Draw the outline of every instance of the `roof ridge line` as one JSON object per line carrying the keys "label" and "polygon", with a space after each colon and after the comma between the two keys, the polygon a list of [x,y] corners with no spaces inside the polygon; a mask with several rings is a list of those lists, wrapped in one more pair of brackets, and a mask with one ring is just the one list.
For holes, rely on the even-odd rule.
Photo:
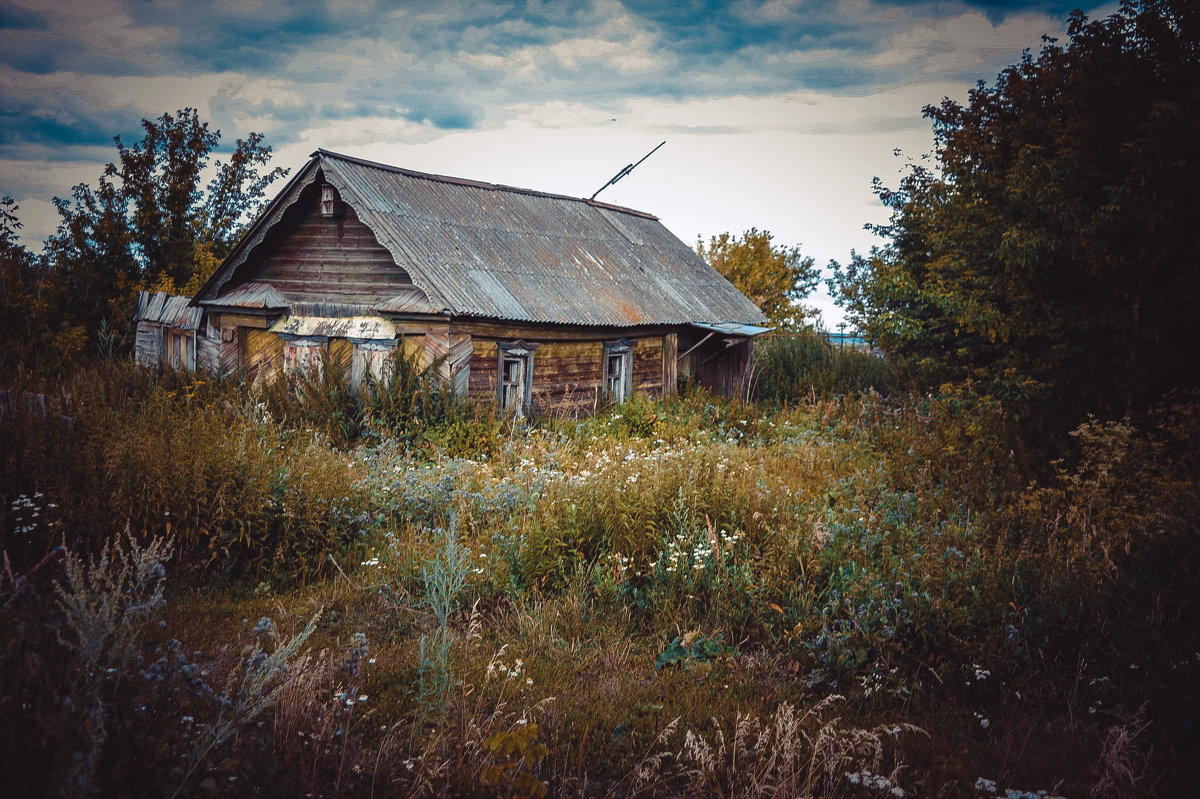
{"label": "roof ridge line", "polygon": [[309,157],[327,157],[345,161],[370,168],[401,174],[415,178],[485,190],[511,192],[531,196],[580,202],[590,206],[633,215],[656,221],[661,221],[655,215],[635,209],[586,198],[564,195],[537,190],[419,171],[374,161],[318,148]]}

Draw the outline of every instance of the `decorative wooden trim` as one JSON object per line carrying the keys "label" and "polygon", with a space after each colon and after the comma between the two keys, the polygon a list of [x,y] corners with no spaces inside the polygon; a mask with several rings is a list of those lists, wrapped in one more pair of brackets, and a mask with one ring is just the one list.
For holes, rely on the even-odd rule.
{"label": "decorative wooden trim", "polygon": [[[507,411],[524,416],[525,410],[532,404],[535,361],[535,351],[541,344],[519,340],[510,342],[497,341],[497,372],[496,387],[498,404]],[[504,408],[504,360],[513,357],[524,359],[522,396],[514,408]]]}
{"label": "decorative wooden trim", "polygon": [[244,236],[235,251],[222,265],[218,271],[193,299],[193,303],[216,297],[238,269],[246,262],[253,250],[261,244],[269,233],[282,219],[285,213],[298,202],[300,196],[309,185],[313,184],[320,173],[319,162],[314,160],[307,165],[308,174],[301,173],[296,176],[295,183],[285,189],[274,206],[268,209],[267,214],[256,222],[250,232]]}

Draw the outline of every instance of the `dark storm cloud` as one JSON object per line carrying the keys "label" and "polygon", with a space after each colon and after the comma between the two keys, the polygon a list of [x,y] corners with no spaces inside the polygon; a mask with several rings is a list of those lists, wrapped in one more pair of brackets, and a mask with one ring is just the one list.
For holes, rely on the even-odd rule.
{"label": "dark storm cloud", "polygon": [[[609,106],[619,97],[682,99],[767,94],[804,89],[862,94],[919,72],[921,51],[904,64],[871,65],[869,57],[886,49],[889,37],[918,20],[981,9],[997,21],[1012,13],[1012,4],[980,0],[935,4],[900,0],[883,4],[749,0],[730,2],[631,0],[627,2],[425,3],[374,4],[349,2],[139,3],[118,6],[129,22],[106,39],[88,34],[86,18],[63,13],[62,3],[14,5],[8,0],[0,8],[0,62],[13,71],[42,75],[70,71],[96,79],[119,76],[224,74],[287,80],[308,99],[303,111],[312,118],[341,118],[351,109],[373,116],[391,115],[449,130],[487,124],[487,109],[550,100]],[[213,105],[232,117],[238,110],[281,123],[296,120],[296,104],[278,106],[230,97]],[[30,138],[40,140],[60,130],[72,139],[91,126],[83,112],[79,121],[63,118],[30,128]],[[1066,4],[1028,0],[1020,7],[1061,16]],[[134,40],[128,49],[110,45],[122,36]],[[0,87],[0,100],[13,107],[7,87]],[[936,44],[925,47],[926,54],[940,54]]]}
{"label": "dark storm cloud", "polygon": [[[434,3],[339,0],[246,0],[129,2],[120,0],[0,0],[0,182],[5,178],[4,160],[32,162],[54,148],[88,148],[140,135],[140,121],[191,104],[205,109],[228,143],[252,130],[264,131],[276,148],[302,139],[310,127],[360,118],[405,121],[417,135],[503,126],[518,110],[556,102],[616,116],[630,103],[641,100],[686,101],[773,96],[804,90],[857,97],[924,79],[927,74],[970,85],[1016,59],[1049,26],[1060,25],[1072,4],[1034,0],[1013,3],[996,0],[919,1],[707,0],[623,0]],[[903,129],[917,123],[886,115],[864,124],[883,130]],[[1014,32],[1002,27],[1033,14],[1035,19]]]}

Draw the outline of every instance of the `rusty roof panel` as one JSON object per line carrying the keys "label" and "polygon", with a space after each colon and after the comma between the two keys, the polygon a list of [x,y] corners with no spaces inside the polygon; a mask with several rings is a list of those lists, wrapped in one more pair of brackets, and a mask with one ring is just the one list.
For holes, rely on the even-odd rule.
{"label": "rusty roof panel", "polygon": [[203,311],[199,308],[190,306],[190,297],[169,294],[165,292],[155,292],[139,291],[134,316],[134,322],[144,321],[167,325],[181,330],[195,330],[199,328]]}
{"label": "rusty roof panel", "polygon": [[618,326],[702,322],[758,323],[764,320],[761,311],[652,216],[607,204],[533,191],[419,173],[318,150],[322,172],[431,301],[455,314],[517,321]]}
{"label": "rusty roof panel", "polygon": [[212,300],[200,300],[201,304],[209,306],[232,307],[254,309],[287,309],[291,303],[270,284],[262,282],[250,282],[237,287],[226,293]]}

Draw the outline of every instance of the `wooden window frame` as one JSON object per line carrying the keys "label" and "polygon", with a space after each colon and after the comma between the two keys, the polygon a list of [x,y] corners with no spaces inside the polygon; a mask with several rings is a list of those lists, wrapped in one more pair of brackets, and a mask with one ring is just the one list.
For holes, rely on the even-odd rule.
{"label": "wooden window frame", "polygon": [[[329,345],[329,338],[322,336],[286,336],[281,336],[283,343],[283,371],[285,375],[313,373],[320,375],[323,369],[323,359]],[[299,357],[301,350],[305,353],[304,358]]]}
{"label": "wooden window frame", "polygon": [[390,375],[388,360],[397,350],[399,342],[395,339],[388,340],[370,339],[348,339],[353,346],[350,367],[350,384],[356,389],[361,389],[368,381],[374,381],[382,385],[387,385]]}
{"label": "wooden window frame", "polygon": [[[532,393],[535,351],[539,345],[520,340],[509,342],[498,342],[497,379],[497,402],[502,411],[508,412],[518,417],[523,417],[531,404]],[[506,380],[506,363],[519,363],[521,372],[516,381]],[[517,395],[515,401],[509,397],[510,393]]]}
{"label": "wooden window frame", "polygon": [[[633,342],[626,339],[605,342],[602,363],[602,383],[606,396],[613,402],[619,404],[628,400],[632,393],[632,376],[633,367],[632,356]],[[613,369],[613,363],[618,364],[618,369]]]}
{"label": "wooden window frame", "polygon": [[164,325],[163,329],[164,345],[164,354],[163,361],[175,370],[194,371],[193,336],[192,332]]}

